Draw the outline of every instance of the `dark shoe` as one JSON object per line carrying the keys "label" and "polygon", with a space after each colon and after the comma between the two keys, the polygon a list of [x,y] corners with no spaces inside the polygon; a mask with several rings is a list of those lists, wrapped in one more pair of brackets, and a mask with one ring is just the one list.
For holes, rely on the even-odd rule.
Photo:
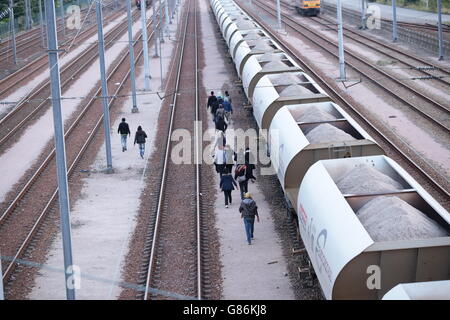
{"label": "dark shoe", "polygon": [[123,153],[125,150],[125,148],[123,146],[122,149]]}

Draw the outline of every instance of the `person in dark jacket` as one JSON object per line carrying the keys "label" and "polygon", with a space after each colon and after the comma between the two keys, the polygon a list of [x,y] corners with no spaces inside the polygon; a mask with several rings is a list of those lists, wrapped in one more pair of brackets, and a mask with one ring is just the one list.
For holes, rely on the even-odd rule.
{"label": "person in dark jacket", "polygon": [[136,131],[134,142],[134,146],[137,142],[139,146],[140,154],[140,155],[142,159],[145,151],[145,144],[147,136],[145,132],[146,131],[143,131],[141,126],[138,126],[137,133]]}
{"label": "person in dark jacket", "polygon": [[254,239],[254,221],[256,216],[258,222],[260,221],[257,209],[258,208],[255,202],[252,198],[250,193],[246,192],[244,197],[246,198],[240,204],[239,211],[241,214],[241,218],[243,218],[247,239],[248,244],[251,245],[251,240]]}
{"label": "person in dark jacket", "polygon": [[208,110],[211,106],[211,112],[214,117],[216,112],[216,111],[219,105],[218,102],[217,98],[214,94],[214,91],[211,91],[211,95],[208,97],[207,108]]}
{"label": "person in dark jacket", "polygon": [[233,189],[234,191],[234,185],[238,188],[236,183],[233,178],[230,172],[225,169],[224,172],[221,177],[220,182],[220,187],[224,193],[225,201],[225,207],[228,208],[228,200],[230,205],[232,204],[232,198],[231,194]]}
{"label": "person in dark jacket", "polygon": [[123,152],[127,150],[127,144],[126,146],[127,140],[127,135],[130,136],[131,134],[129,127],[129,126],[125,121],[127,120],[124,118],[122,118],[122,122],[120,123],[118,128],[118,132],[121,136],[122,152],[123,150]]}
{"label": "person in dark jacket", "polygon": [[216,130],[219,130],[225,133],[225,130],[226,132],[228,126],[225,121],[224,118],[218,118],[216,122],[215,121],[215,126]]}

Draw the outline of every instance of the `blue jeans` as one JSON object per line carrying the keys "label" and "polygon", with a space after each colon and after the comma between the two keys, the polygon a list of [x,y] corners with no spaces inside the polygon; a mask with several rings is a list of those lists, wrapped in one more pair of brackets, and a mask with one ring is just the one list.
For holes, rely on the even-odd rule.
{"label": "blue jeans", "polygon": [[248,243],[251,244],[251,240],[253,237],[254,227],[254,223],[255,219],[253,218],[244,218],[244,223],[247,239]]}
{"label": "blue jeans", "polygon": [[121,134],[121,140],[122,148],[125,149],[126,149],[127,145],[126,146],[127,140],[127,134]]}
{"label": "blue jeans", "polygon": [[145,150],[145,143],[139,143],[140,156],[143,157]]}

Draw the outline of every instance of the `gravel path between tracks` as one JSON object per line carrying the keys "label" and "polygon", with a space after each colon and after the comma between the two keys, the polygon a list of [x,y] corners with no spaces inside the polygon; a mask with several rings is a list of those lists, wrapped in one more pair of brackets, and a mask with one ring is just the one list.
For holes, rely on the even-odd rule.
{"label": "gravel path between tracks", "polygon": [[[1,103],[12,102],[16,102],[20,100],[29,94],[33,90],[43,82],[48,81],[49,77],[48,69],[44,69],[44,72],[29,80],[29,81],[26,85],[16,89],[14,92],[0,100]],[[61,55],[59,61],[59,65],[60,69],[78,56],[87,48],[93,43],[97,42],[97,34],[96,34],[89,38],[83,43],[75,47],[68,52]],[[127,18],[125,13],[104,26],[104,34],[108,33],[110,30]],[[14,105],[2,105],[0,112],[0,118],[2,117],[14,107]]]}
{"label": "gravel path between tracks", "polygon": [[[345,89],[340,83],[338,86],[347,96],[351,96],[352,100],[356,101],[359,107],[370,113],[371,122],[380,121],[391,130],[391,134],[393,134],[405,144],[412,148],[430,164],[436,168],[441,175],[434,177],[440,181],[444,181],[450,177],[450,149],[448,141],[448,135],[441,133],[441,130],[436,130],[429,125],[427,121],[404,106],[399,105],[397,101],[391,97],[387,97],[375,86],[366,82],[355,84],[360,79],[360,75],[354,72],[351,68],[347,68],[347,77],[353,80],[346,85],[356,84],[351,87]],[[300,39],[300,35],[288,31],[286,34],[280,33],[280,37],[284,40],[297,48],[302,48],[302,54],[306,61],[317,68],[324,77],[329,81],[335,81],[339,76],[339,69],[338,64],[335,58],[330,58],[327,53],[318,52],[313,45],[307,40]],[[268,23],[274,26],[276,22],[273,17],[261,11],[257,13]]]}
{"label": "gravel path between tracks", "polygon": [[[8,194],[23,176],[30,165],[35,163],[44,148],[53,138],[53,110],[50,108],[38,119],[22,133],[22,135],[14,145],[0,155],[0,162],[5,165],[0,166],[0,174],[3,178],[5,183],[1,184],[0,189],[0,204],[8,198]],[[95,87],[100,80],[99,67],[99,59],[96,59],[89,69],[85,72],[66,90],[61,94],[65,97],[81,97],[88,96],[93,87]],[[117,42],[105,53],[106,65],[106,69],[110,68],[116,59],[127,46],[126,42]],[[67,120],[76,112],[83,101],[79,99],[69,99],[63,101],[62,113],[63,119],[67,125]],[[133,25],[133,33],[136,34],[140,29],[140,20]],[[126,41],[128,36],[125,34],[118,41]],[[67,55],[71,58],[76,57]],[[75,50],[79,53],[78,48]]]}
{"label": "gravel path between tracks", "polygon": [[[296,269],[305,265],[307,256],[302,254],[292,255],[292,249],[302,247],[295,238],[293,225],[287,217],[282,189],[275,175],[260,175],[261,167],[257,165],[256,175],[258,180],[255,184],[249,183],[249,190],[258,204],[261,217],[261,223],[255,222],[255,240],[251,246],[247,245],[243,223],[238,210],[240,203],[240,191],[233,191],[233,203],[229,208],[225,208],[223,194],[218,188],[219,178],[215,173],[214,181],[217,191],[217,196],[215,203],[216,224],[219,232],[223,288],[221,299],[321,299],[320,291],[317,280],[306,277],[300,277]],[[227,52],[227,47],[223,39],[211,10],[207,4],[210,23],[214,26],[203,32],[204,42],[208,48],[206,63],[203,73],[208,76],[204,78],[205,92],[228,90],[232,96],[234,112],[231,129],[238,128],[256,130],[257,126],[253,116],[243,109],[242,105],[247,100],[241,86],[234,85],[234,81],[239,80],[231,59],[224,56],[222,52]],[[202,1],[202,10],[206,10],[203,5],[208,1]],[[202,21],[203,25],[208,21]],[[207,98],[206,93],[203,102]],[[209,121],[210,127],[213,121]]]}

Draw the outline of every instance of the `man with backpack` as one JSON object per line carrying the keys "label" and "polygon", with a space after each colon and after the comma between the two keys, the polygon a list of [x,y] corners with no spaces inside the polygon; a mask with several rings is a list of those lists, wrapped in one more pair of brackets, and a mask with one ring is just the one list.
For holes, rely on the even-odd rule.
{"label": "man with backpack", "polygon": [[248,245],[251,245],[251,240],[254,239],[254,221],[256,216],[258,222],[260,221],[257,209],[258,208],[255,202],[252,198],[250,193],[246,192],[244,196],[244,200],[241,203],[239,210],[241,214],[241,218],[243,218],[247,239]]}

